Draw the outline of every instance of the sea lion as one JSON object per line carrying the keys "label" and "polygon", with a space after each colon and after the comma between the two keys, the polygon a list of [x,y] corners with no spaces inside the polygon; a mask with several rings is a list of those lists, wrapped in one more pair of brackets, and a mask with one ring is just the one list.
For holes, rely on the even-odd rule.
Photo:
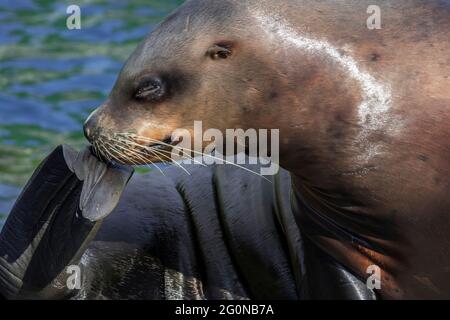
{"label": "sea lion", "polygon": [[[293,203],[298,225],[307,238],[362,279],[367,278],[368,267],[377,266],[382,270],[380,296],[384,298],[450,298],[450,220],[448,216],[450,205],[450,89],[450,0],[341,1],[283,0],[192,0],[185,3],[154,30],[139,46],[126,63],[108,99],[86,122],[86,134],[99,153],[123,163],[146,163],[159,160],[146,151],[160,142],[170,142],[171,133],[178,128],[191,129],[195,120],[202,120],[204,127],[225,130],[229,128],[280,128],[280,165],[294,175],[293,189],[297,199]],[[368,5],[377,5],[381,11],[381,30],[367,28]]]}

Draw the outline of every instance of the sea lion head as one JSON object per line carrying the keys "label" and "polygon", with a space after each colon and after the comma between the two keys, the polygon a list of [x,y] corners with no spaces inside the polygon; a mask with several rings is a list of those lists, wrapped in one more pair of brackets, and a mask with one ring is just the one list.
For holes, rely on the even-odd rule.
{"label": "sea lion head", "polygon": [[[274,37],[258,23],[257,14],[261,1],[209,0],[189,0],[161,23],[138,47],[125,64],[109,97],[86,121],[85,134],[97,152],[107,158],[126,164],[142,164],[161,160],[161,152],[180,141],[174,141],[173,134],[177,129],[185,129],[192,132],[195,121],[202,121],[203,129],[215,128],[223,132],[229,128],[239,128],[245,130],[252,128],[278,129],[284,127],[284,142],[305,140],[307,136],[296,130],[302,122],[307,129],[314,130],[318,112],[311,112],[310,105],[316,103],[323,93],[317,88],[335,85],[318,73],[318,66],[326,63],[321,59],[315,64],[308,58],[302,59],[298,55],[294,59],[284,42],[274,42]],[[334,105],[348,105],[348,96],[334,89],[336,95],[333,101]],[[159,147],[158,156],[148,151]],[[271,9],[266,2],[264,9],[269,13]],[[301,122],[298,117],[299,113],[305,117]],[[305,98],[306,91],[312,94]],[[285,11],[289,10],[284,3]],[[314,140],[308,139],[312,145]]]}
{"label": "sea lion head", "polygon": [[196,1],[187,2],[163,21],[138,47],[125,64],[108,98],[85,122],[85,134],[98,152],[106,157],[127,164],[161,160],[147,152],[149,147],[166,146],[173,143],[172,135],[175,130],[181,128],[192,130],[195,121],[202,121],[204,128],[213,128],[220,129],[253,127],[246,119],[258,118],[259,108],[278,95],[272,83],[276,82],[261,49],[260,40],[248,28],[252,22],[246,19],[243,7],[236,1]]}

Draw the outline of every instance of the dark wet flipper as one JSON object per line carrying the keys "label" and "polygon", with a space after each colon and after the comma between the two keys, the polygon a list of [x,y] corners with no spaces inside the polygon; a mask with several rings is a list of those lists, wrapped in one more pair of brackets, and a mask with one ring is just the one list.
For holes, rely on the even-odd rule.
{"label": "dark wet flipper", "polygon": [[69,265],[77,263],[81,255],[96,232],[100,223],[115,207],[132,173],[131,169],[107,166],[93,157],[87,149],[79,153],[68,146],[60,146],[53,151],[41,164],[27,184],[12,210],[0,235],[0,293],[7,298],[25,298],[29,296],[47,298],[68,295],[64,281],[65,268]]}

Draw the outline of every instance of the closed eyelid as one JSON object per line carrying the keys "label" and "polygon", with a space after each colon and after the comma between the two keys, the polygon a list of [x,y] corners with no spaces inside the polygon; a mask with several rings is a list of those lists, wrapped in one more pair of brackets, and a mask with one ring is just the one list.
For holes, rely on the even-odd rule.
{"label": "closed eyelid", "polygon": [[142,79],[139,84],[136,88],[134,93],[134,97],[141,100],[156,101],[163,99],[167,94],[167,89],[165,85],[162,80],[158,77],[148,77]]}

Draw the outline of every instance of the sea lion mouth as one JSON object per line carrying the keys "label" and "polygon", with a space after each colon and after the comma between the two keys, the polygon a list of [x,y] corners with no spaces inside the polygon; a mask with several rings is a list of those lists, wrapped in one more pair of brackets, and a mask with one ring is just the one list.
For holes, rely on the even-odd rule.
{"label": "sea lion mouth", "polygon": [[175,146],[173,143],[172,138],[170,137],[168,137],[166,138],[160,142],[151,143],[146,146],[148,147],[157,149],[161,149],[166,148],[170,146]]}

